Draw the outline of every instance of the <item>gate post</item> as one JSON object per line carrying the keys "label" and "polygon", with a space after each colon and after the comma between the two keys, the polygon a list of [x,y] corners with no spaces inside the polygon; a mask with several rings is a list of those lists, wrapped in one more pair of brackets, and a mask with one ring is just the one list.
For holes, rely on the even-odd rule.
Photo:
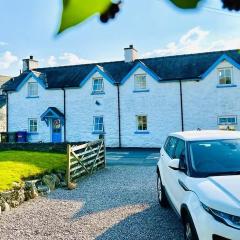
{"label": "gate post", "polygon": [[71,182],[70,175],[70,170],[71,164],[70,160],[71,161],[70,157],[71,153],[71,145],[68,144],[67,147],[67,166],[66,179],[67,187],[69,187],[69,183]]}

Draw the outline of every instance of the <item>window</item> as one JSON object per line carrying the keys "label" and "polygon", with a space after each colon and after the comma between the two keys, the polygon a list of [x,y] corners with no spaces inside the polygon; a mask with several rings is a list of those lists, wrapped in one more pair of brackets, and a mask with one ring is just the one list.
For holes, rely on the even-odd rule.
{"label": "window", "polygon": [[38,129],[37,119],[29,119],[29,132],[32,133],[37,133]]}
{"label": "window", "polygon": [[139,74],[135,75],[135,90],[146,90],[147,86],[146,83],[146,75],[144,74]]}
{"label": "window", "polygon": [[28,85],[28,97],[37,97],[38,95],[38,84],[35,82],[29,82]]}
{"label": "window", "polygon": [[147,131],[147,116],[137,116],[137,131]]}
{"label": "window", "polygon": [[104,131],[103,116],[97,116],[93,117],[93,132],[102,132]]}
{"label": "window", "polygon": [[228,140],[210,140],[198,141],[190,142],[189,146],[189,150],[191,158],[191,164],[194,171],[194,177],[203,177],[225,175],[230,175],[234,173],[239,171],[240,167],[240,139],[230,139],[232,140],[226,139]]}
{"label": "window", "polygon": [[174,155],[174,158],[178,159],[182,159],[185,155],[185,142],[183,140],[179,139],[177,143]]}
{"label": "window", "polygon": [[224,85],[228,84],[232,84],[232,69],[230,68],[222,68],[224,69],[219,69],[219,84],[223,84]]}
{"label": "window", "polygon": [[170,158],[173,158],[174,156],[176,146],[177,142],[177,139],[174,137],[169,137],[169,138],[166,145],[165,150],[167,154],[168,154]]}
{"label": "window", "polygon": [[222,117],[218,117],[218,125],[237,125],[237,116],[220,116]]}
{"label": "window", "polygon": [[93,79],[93,91],[94,93],[99,92],[103,92],[104,91],[103,78],[97,78]]}

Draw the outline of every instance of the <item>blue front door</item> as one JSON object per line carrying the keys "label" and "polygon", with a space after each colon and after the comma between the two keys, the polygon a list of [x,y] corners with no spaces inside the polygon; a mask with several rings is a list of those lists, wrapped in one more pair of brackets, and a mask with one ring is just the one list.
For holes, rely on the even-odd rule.
{"label": "blue front door", "polygon": [[52,119],[52,142],[57,143],[61,142],[62,138],[61,134],[61,130],[62,128],[60,119]]}

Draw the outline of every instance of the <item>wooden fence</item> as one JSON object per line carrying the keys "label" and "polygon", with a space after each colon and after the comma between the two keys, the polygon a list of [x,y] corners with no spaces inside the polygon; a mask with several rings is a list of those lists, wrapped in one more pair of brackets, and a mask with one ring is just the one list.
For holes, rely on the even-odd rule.
{"label": "wooden fence", "polygon": [[68,145],[67,148],[67,163],[68,161],[67,170],[67,184],[68,184],[75,181],[79,178],[85,175],[89,175],[93,173],[93,171],[98,170],[96,169],[104,168],[106,164],[105,151],[105,146],[104,139],[98,139],[100,140],[79,145],[72,145],[74,146]]}

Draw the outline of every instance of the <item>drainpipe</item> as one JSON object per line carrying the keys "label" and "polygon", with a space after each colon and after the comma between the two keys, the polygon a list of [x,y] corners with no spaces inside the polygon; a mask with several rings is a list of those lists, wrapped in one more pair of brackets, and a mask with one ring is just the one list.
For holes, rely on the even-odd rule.
{"label": "drainpipe", "polygon": [[64,142],[66,142],[66,93],[65,88],[63,88],[64,102]]}
{"label": "drainpipe", "polygon": [[183,101],[182,86],[182,80],[179,80],[180,92],[180,102],[181,116],[181,128],[183,132],[184,130],[184,118],[183,105]]}
{"label": "drainpipe", "polygon": [[121,115],[120,100],[120,84],[118,83],[116,84],[117,88],[117,92],[118,108],[118,132],[119,144],[119,148],[123,147],[122,146],[121,139]]}

